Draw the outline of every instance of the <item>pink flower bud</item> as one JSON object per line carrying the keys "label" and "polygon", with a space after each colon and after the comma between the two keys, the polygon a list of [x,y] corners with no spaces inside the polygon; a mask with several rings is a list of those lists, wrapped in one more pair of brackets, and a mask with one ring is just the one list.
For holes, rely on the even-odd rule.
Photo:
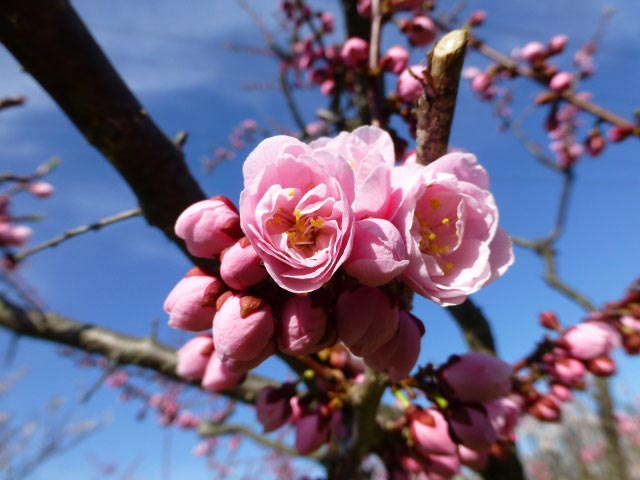
{"label": "pink flower bud", "polygon": [[333,32],[334,30],[335,18],[333,14],[329,12],[322,12],[321,17],[322,28],[324,32],[329,33]]}
{"label": "pink flower bud", "polygon": [[227,364],[222,362],[217,355],[212,355],[207,365],[204,376],[202,380],[202,387],[209,391],[218,392],[227,390],[237,387],[244,379],[246,374],[242,372],[234,372],[229,369]]}
{"label": "pink flower bud", "polygon": [[506,395],[511,391],[511,381],[512,369],[509,364],[491,355],[476,352],[472,352],[459,356],[453,356],[443,368],[441,372],[441,378],[451,389],[455,398],[465,402],[475,402],[480,403],[489,402]]}
{"label": "pink flower bud", "polygon": [[561,327],[557,315],[551,311],[543,312],[539,315],[540,324],[546,328],[552,330],[559,330]]}
{"label": "pink flower bud", "polygon": [[584,381],[585,367],[582,362],[574,358],[566,358],[558,360],[552,364],[550,371],[551,375],[558,380],[563,383],[570,386],[580,386]]}
{"label": "pink flower bud", "polygon": [[179,427],[185,429],[197,428],[201,420],[199,416],[198,416],[192,412],[184,410],[178,413],[178,414],[175,420],[175,424]]}
{"label": "pink flower bud", "polygon": [[479,93],[485,93],[492,87],[493,77],[491,74],[482,72],[474,76],[471,84],[471,88],[475,91]]}
{"label": "pink flower bud", "polygon": [[435,40],[437,33],[437,27],[433,20],[426,16],[418,16],[411,19],[401,22],[400,27],[403,32],[407,34],[410,43],[414,46],[424,46],[430,44]]}
{"label": "pink flower bud", "polygon": [[384,70],[389,71],[395,74],[400,74],[403,70],[407,68],[409,62],[410,56],[409,52],[403,47],[399,45],[395,45],[389,49],[380,61],[380,65]]}
{"label": "pink flower bud", "polygon": [[403,103],[411,104],[418,100],[423,93],[423,89],[422,82],[419,80],[426,69],[423,65],[414,65],[404,70],[399,77],[397,87],[398,96]]}
{"label": "pink flower bud", "polygon": [[488,452],[483,452],[472,450],[468,448],[463,445],[458,445],[458,453],[462,464],[476,471],[481,471],[485,469],[488,463],[489,456]]}
{"label": "pink flower bud", "polygon": [[450,409],[448,417],[450,426],[453,433],[460,443],[473,450],[480,451],[487,451],[497,440],[497,435],[483,406],[461,406]]}
{"label": "pink flower bud", "polygon": [[169,325],[174,328],[192,331],[203,331],[211,328],[215,312],[216,314],[215,302],[224,289],[224,285],[219,278],[206,274],[198,269],[193,269],[184,279],[180,280],[169,294],[164,304],[164,309],[170,316]]}
{"label": "pink flower bud", "polygon": [[187,208],[176,221],[175,230],[176,235],[184,240],[190,253],[199,257],[210,258],[220,254],[225,248],[229,247],[242,236],[237,208],[233,204],[227,197],[218,196],[211,199],[198,202]]}
{"label": "pink flower bud", "polygon": [[457,453],[457,447],[449,434],[449,424],[443,415],[437,409],[430,409],[424,410],[417,408],[409,414],[411,435],[415,443],[415,446],[418,452],[425,457],[429,455],[452,455]]}
{"label": "pink flower bud", "polygon": [[367,365],[375,370],[387,372],[392,382],[397,382],[407,377],[416,364],[420,351],[421,338],[425,331],[424,327],[421,321],[406,311],[401,311],[399,316],[398,329],[395,335],[385,344],[370,355],[364,357],[364,360]]}
{"label": "pink flower bud", "polygon": [[588,136],[585,142],[585,148],[588,154],[593,157],[599,156],[602,152],[606,146],[606,139],[602,136],[598,130],[597,130]]}
{"label": "pink flower bud", "polygon": [[328,321],[328,315],[325,309],[313,305],[313,299],[309,296],[293,296],[284,304],[280,317],[280,333],[278,337],[278,346],[281,351],[291,356],[306,355],[315,353],[326,347],[335,341],[336,334]]}
{"label": "pink flower bud", "polygon": [[561,53],[565,48],[568,42],[569,38],[567,35],[560,34],[553,37],[549,42],[549,49],[550,53],[555,54]]}
{"label": "pink flower bud", "polygon": [[369,286],[381,286],[391,281],[405,270],[409,262],[406,258],[406,248],[400,233],[392,223],[386,220],[375,218],[367,218],[356,222],[353,248],[345,266],[346,272],[357,279],[363,284]]}
{"label": "pink flower bud", "polygon": [[557,92],[561,92],[570,88],[573,81],[573,77],[571,73],[563,71],[555,74],[552,78],[549,85],[552,90]]}
{"label": "pink flower bud", "polygon": [[199,380],[203,378],[207,365],[213,352],[213,340],[211,334],[203,334],[191,339],[177,351],[177,361],[176,372],[180,377],[192,380]]}
{"label": "pink flower bud", "polygon": [[344,44],[341,51],[341,57],[348,68],[355,68],[361,66],[367,62],[369,54],[369,47],[368,42],[361,38],[357,37],[351,37]]}
{"label": "pink flower bud", "polygon": [[460,459],[456,451],[456,454],[448,455],[428,455],[425,460],[427,460],[425,470],[424,470],[430,480],[448,480],[460,472],[461,464]]}
{"label": "pink flower bud", "polygon": [[625,139],[634,133],[634,127],[630,125],[628,126],[614,126],[607,132],[607,136],[611,141],[615,142],[619,142]]}
{"label": "pink flower bud", "polygon": [[517,425],[523,408],[524,400],[518,395],[513,394],[509,396],[501,398],[485,404],[491,423],[499,439],[506,441],[515,441],[515,429]]}
{"label": "pink flower bud", "polygon": [[520,56],[525,60],[531,63],[534,63],[545,58],[546,56],[546,47],[542,43],[535,41],[527,43],[520,51]]}
{"label": "pink flower bud", "polygon": [[614,359],[607,355],[603,355],[596,358],[592,359],[587,363],[587,367],[590,372],[597,376],[603,377],[607,377],[613,375],[616,371],[617,366]]}
{"label": "pink flower bud", "polygon": [[487,12],[482,10],[475,10],[471,15],[469,20],[469,24],[474,27],[476,27],[482,25],[485,21],[487,17]]}
{"label": "pink flower bud", "polygon": [[294,384],[286,383],[278,388],[269,386],[261,390],[256,402],[256,409],[258,419],[263,426],[265,433],[276,430],[285,424],[291,417],[293,412],[290,403],[291,398],[295,395],[296,392]]}
{"label": "pink flower bud", "polygon": [[237,360],[229,357],[224,363],[228,370],[233,373],[245,373],[260,365],[264,361],[274,354],[276,351],[275,341],[271,338],[265,347],[254,356],[251,360],[245,361]]}
{"label": "pink flower bud", "polygon": [[567,402],[572,400],[573,396],[572,392],[570,388],[562,384],[558,383],[552,383],[551,388],[551,394],[557,399],[562,402]]}
{"label": "pink flower bud", "polygon": [[29,192],[35,196],[41,198],[47,198],[54,194],[54,187],[50,183],[46,182],[37,182],[32,184],[28,188]]}
{"label": "pink flower bud", "polygon": [[222,362],[231,359],[242,361],[250,361],[269,344],[274,333],[275,323],[270,307],[261,299],[248,295],[233,295],[228,296],[219,307],[214,319],[214,331],[213,336],[216,352]]}
{"label": "pink flower bud", "polygon": [[370,287],[360,287],[353,291],[344,291],[338,299],[336,307],[336,326],[339,337],[344,343],[355,355],[362,356],[371,354],[391,339],[396,332],[398,327],[399,312],[397,307],[393,305],[389,297],[378,288]]}
{"label": "pink flower bud", "polygon": [[540,420],[550,422],[556,422],[560,420],[561,414],[560,406],[557,400],[552,397],[554,396],[547,395],[539,398],[529,409],[529,413],[531,414]]}
{"label": "pink flower bud", "polygon": [[251,244],[247,237],[243,237],[230,247],[224,250],[221,255],[220,276],[225,283],[232,288],[238,290],[245,290],[267,278],[268,274],[260,258]]}
{"label": "pink flower bud", "polygon": [[606,323],[597,321],[587,321],[579,324],[569,329],[562,338],[561,343],[566,346],[571,356],[581,360],[589,360],[609,353],[620,344],[620,335],[613,327]]}
{"label": "pink flower bud", "polygon": [[296,434],[295,449],[302,455],[307,455],[316,450],[321,446],[328,441],[330,430],[330,412],[321,407],[315,410],[304,409],[300,416],[295,422],[296,430]]}
{"label": "pink flower bud", "polygon": [[0,223],[0,244],[4,243],[4,244],[12,246],[22,246],[30,239],[33,233],[32,229],[29,227],[21,225],[15,225],[8,223]]}
{"label": "pink flower bud", "polygon": [[357,9],[359,14],[364,17],[371,17],[372,11],[372,7],[371,0],[358,0],[357,5]]}
{"label": "pink flower bud", "polygon": [[323,81],[322,81],[320,86],[321,92],[323,95],[328,96],[332,95],[334,93],[336,86],[335,80],[333,78],[329,78]]}

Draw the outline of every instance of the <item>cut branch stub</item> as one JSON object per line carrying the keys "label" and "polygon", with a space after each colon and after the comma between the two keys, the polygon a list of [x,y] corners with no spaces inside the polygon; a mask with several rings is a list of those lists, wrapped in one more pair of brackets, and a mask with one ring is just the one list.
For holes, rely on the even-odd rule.
{"label": "cut branch stub", "polygon": [[458,88],[468,37],[467,30],[453,30],[440,39],[430,54],[429,79],[432,92],[424,95],[418,100],[416,110],[417,118],[416,141],[417,162],[425,165],[435,160],[447,152],[449,138],[455,109]]}

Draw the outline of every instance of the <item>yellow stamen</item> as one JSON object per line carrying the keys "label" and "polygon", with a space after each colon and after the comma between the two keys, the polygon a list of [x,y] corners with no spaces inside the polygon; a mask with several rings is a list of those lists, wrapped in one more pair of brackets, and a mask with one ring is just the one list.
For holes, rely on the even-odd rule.
{"label": "yellow stamen", "polygon": [[446,217],[442,219],[442,224],[445,225],[449,225],[450,221],[450,219]]}

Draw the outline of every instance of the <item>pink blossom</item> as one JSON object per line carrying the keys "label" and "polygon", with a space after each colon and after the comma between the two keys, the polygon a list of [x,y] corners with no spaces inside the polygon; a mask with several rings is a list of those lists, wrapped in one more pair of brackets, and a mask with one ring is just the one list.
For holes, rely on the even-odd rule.
{"label": "pink blossom", "polygon": [[265,265],[270,275],[282,288],[297,293],[309,292],[317,289],[327,282],[350,254],[353,240],[354,220],[352,205],[355,200],[355,180],[354,173],[345,159],[322,148],[313,149],[293,137],[277,136],[262,141],[248,157],[243,168],[245,188],[240,199],[242,228]]}
{"label": "pink blossom", "polygon": [[414,46],[424,46],[430,44],[435,40],[437,33],[437,26],[431,18],[422,15],[411,18],[412,19],[401,22],[400,27],[403,32],[407,34],[410,43]]}
{"label": "pink blossom", "polygon": [[551,89],[557,92],[561,92],[570,88],[573,81],[573,77],[571,73],[563,71],[555,74],[552,78],[549,84]]}
{"label": "pink blossom", "polygon": [[221,253],[220,276],[225,283],[232,288],[238,290],[245,290],[267,278],[268,274],[260,258],[246,237],[242,237],[241,239],[225,250]]}
{"label": "pink blossom", "polygon": [[202,387],[207,390],[217,392],[228,390],[236,387],[243,381],[246,375],[244,372],[235,372],[229,369],[228,362],[222,362],[217,355],[212,355],[207,365],[202,381]]}
{"label": "pink blossom", "polygon": [[566,358],[555,361],[550,368],[550,372],[554,378],[567,385],[572,386],[580,386],[584,381],[584,376],[586,369],[582,362],[573,358]]}
{"label": "pink blossom", "polygon": [[354,242],[352,252],[344,266],[347,273],[357,279],[363,284],[369,286],[381,286],[391,281],[405,270],[409,262],[406,258],[406,250],[404,242],[400,233],[394,225],[386,220],[375,218],[367,218],[356,222]]}
{"label": "pink blossom", "polygon": [[620,344],[620,336],[616,329],[604,322],[593,321],[589,321],[578,324],[572,327],[566,332],[561,341],[567,348],[570,354],[574,357],[581,360],[589,360],[609,353]]}
{"label": "pink blossom", "polygon": [[449,434],[449,424],[443,415],[437,409],[432,409],[422,410],[420,409],[410,413],[410,425],[411,435],[415,443],[416,448],[420,454],[424,456],[432,455],[451,455],[457,453],[457,446],[451,438]]}
{"label": "pink blossom", "polygon": [[323,30],[328,33],[329,33],[333,32],[334,28],[335,18],[333,14],[329,12],[322,12],[321,16],[320,17],[322,25]]}
{"label": "pink blossom", "polygon": [[493,82],[493,76],[488,73],[481,72],[473,77],[471,84],[471,88],[475,91],[479,93],[485,93],[491,89]]}
{"label": "pink blossom", "polygon": [[355,208],[356,220],[371,216],[385,218],[389,205],[394,199],[391,194],[391,173],[395,163],[395,153],[393,141],[388,133],[380,128],[369,126],[362,126],[351,132],[342,132],[335,138],[324,137],[312,142],[310,146],[315,149],[324,149],[345,159],[351,167],[355,175],[356,185],[356,197]]}
{"label": "pink blossom", "polygon": [[424,327],[421,321],[406,311],[401,311],[399,317],[397,333],[387,342],[374,352],[364,357],[365,363],[370,367],[376,370],[386,372],[389,374],[391,381],[397,382],[407,377],[416,364],[420,351],[421,338],[425,331]]}
{"label": "pink blossom", "polygon": [[559,34],[554,36],[549,42],[549,49],[551,53],[556,54],[561,53],[565,48],[568,42],[569,38],[568,36],[563,34]]}
{"label": "pink blossom", "polygon": [[476,27],[482,25],[485,21],[488,15],[486,11],[482,10],[477,10],[473,12],[472,13],[469,20],[469,24],[472,26]]}
{"label": "pink blossom", "polygon": [[616,371],[617,365],[614,359],[607,355],[603,355],[596,358],[592,359],[587,363],[587,367],[590,372],[597,376],[603,377],[607,377],[613,375]]}
{"label": "pink blossom", "polygon": [[194,269],[177,284],[169,294],[164,304],[164,309],[170,316],[169,325],[174,328],[193,331],[200,331],[210,329],[212,325],[214,315],[216,311],[215,302],[224,289],[222,281],[218,278],[207,274],[198,269]]}
{"label": "pink blossom", "polygon": [[534,63],[545,58],[546,54],[546,47],[541,42],[533,41],[528,43],[521,49],[520,54],[522,58],[531,63]]}
{"label": "pink blossom", "polygon": [[344,291],[338,299],[336,306],[336,327],[339,337],[352,352],[359,356],[370,355],[392,338],[396,332],[398,327],[399,312],[397,306],[393,305],[391,299],[378,288],[364,286],[352,291]]}
{"label": "pink blossom", "polygon": [[176,372],[180,377],[192,380],[199,380],[203,377],[214,348],[211,334],[202,334],[190,340],[177,351],[177,361]]}
{"label": "pink blossom", "polygon": [[240,361],[250,361],[269,344],[275,330],[275,322],[269,306],[259,298],[248,295],[237,295],[233,294],[218,302],[218,310],[214,319],[214,330],[213,337],[216,353],[223,362],[229,359]]}
{"label": "pink blossom", "polygon": [[464,405],[456,408],[452,408],[448,416],[451,430],[460,443],[473,450],[480,451],[487,451],[497,440],[497,435],[483,406]]}
{"label": "pink blossom", "polygon": [[323,408],[313,409],[304,409],[299,417],[295,422],[296,432],[295,448],[301,455],[307,455],[316,450],[321,446],[328,441],[330,430],[330,413]]}
{"label": "pink blossom", "polygon": [[391,47],[380,60],[380,65],[383,69],[391,72],[395,74],[399,74],[408,66],[410,55],[406,48],[396,44],[395,46]]}
{"label": "pink blossom", "polygon": [[367,62],[369,54],[369,47],[368,42],[361,38],[357,37],[352,37],[347,40],[343,46],[341,52],[341,57],[348,68],[355,68],[361,66]]}
{"label": "pink blossom", "polygon": [[0,245],[21,246],[25,244],[29,240],[33,233],[32,229],[26,226],[20,225],[14,225],[10,223],[0,221]]}
{"label": "pink blossom", "polygon": [[427,68],[421,65],[413,65],[402,72],[398,79],[397,88],[398,96],[403,103],[411,104],[418,100],[423,93],[423,87],[422,83],[419,79]]}
{"label": "pink blossom", "polygon": [[315,353],[335,342],[336,334],[329,322],[327,310],[319,306],[314,306],[312,296],[296,296],[289,299],[282,308],[278,340],[278,345],[281,351],[287,354],[295,356]]}
{"label": "pink blossom", "polygon": [[37,197],[42,198],[47,198],[54,194],[54,187],[50,183],[46,182],[37,182],[31,184],[28,188],[30,193]]}
{"label": "pink blossom", "polygon": [[403,236],[408,250],[409,265],[403,274],[404,279],[418,293],[444,306],[458,304],[464,301],[468,295],[477,291],[503,274],[514,261],[512,243],[509,237],[498,225],[498,211],[493,197],[489,190],[489,178],[484,168],[479,165],[474,155],[462,153],[453,153],[444,156],[425,167],[412,164],[406,164],[395,169],[393,181],[404,194],[396,215],[392,220]]}
{"label": "pink blossom", "polygon": [[232,245],[242,236],[237,209],[230,200],[222,196],[218,196],[208,200],[200,201],[187,208],[176,221],[175,230],[176,235],[185,240],[189,252],[197,257],[209,258],[218,255],[224,249]]}
{"label": "pink blossom", "polygon": [[288,421],[291,417],[293,412],[290,403],[291,398],[296,394],[295,387],[291,383],[286,383],[278,388],[269,386],[261,390],[256,402],[256,409],[258,419],[263,426],[265,433],[278,429]]}
{"label": "pink blossom", "polygon": [[488,452],[482,452],[473,450],[468,448],[463,445],[458,445],[458,453],[462,464],[463,464],[476,471],[481,471],[485,469],[487,465],[489,458]]}
{"label": "pink blossom", "polygon": [[511,389],[511,381],[512,369],[510,365],[494,356],[478,352],[472,352],[459,356],[453,356],[441,372],[442,379],[451,389],[455,398],[464,402],[473,402],[480,403],[489,402],[508,394]]}
{"label": "pink blossom", "polygon": [[523,406],[524,400],[518,395],[513,394],[509,396],[501,398],[485,404],[491,423],[499,439],[506,441],[515,441],[515,429],[519,421]]}
{"label": "pink blossom", "polygon": [[178,413],[178,414],[175,420],[176,425],[181,428],[188,429],[195,428],[199,425],[201,420],[199,416],[198,416],[192,412],[186,410]]}
{"label": "pink blossom", "polygon": [[364,17],[370,17],[372,12],[372,7],[371,0],[358,0],[357,5],[357,9],[359,14]]}
{"label": "pink blossom", "polygon": [[551,394],[561,402],[567,402],[572,400],[573,396],[572,392],[570,388],[562,384],[558,383],[552,383],[551,388]]}

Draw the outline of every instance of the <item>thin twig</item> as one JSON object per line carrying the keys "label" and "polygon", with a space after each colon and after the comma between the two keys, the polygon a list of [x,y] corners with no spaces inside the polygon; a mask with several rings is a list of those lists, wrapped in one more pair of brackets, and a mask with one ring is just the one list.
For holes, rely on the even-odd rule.
{"label": "thin twig", "polygon": [[131,209],[103,219],[95,223],[74,228],[65,232],[61,235],[15,255],[12,259],[16,262],[20,262],[32,255],[48,248],[54,247],[67,240],[91,231],[97,231],[106,226],[131,218],[141,216],[143,212],[138,208]]}
{"label": "thin twig", "polygon": [[26,102],[27,98],[26,96],[16,96],[14,97],[6,97],[0,98],[0,110],[17,106],[21,106]]}
{"label": "thin twig", "polygon": [[371,33],[369,45],[369,90],[368,94],[369,98],[371,114],[371,124],[378,127],[382,127],[382,101],[384,93],[384,77],[379,70],[379,64],[381,37],[382,13],[381,11],[380,0],[372,0],[372,20]]}
{"label": "thin twig", "polygon": [[297,126],[301,133],[301,139],[305,140],[311,137],[307,131],[305,122],[303,118],[293,95],[287,76],[287,70],[282,68],[279,77],[281,89],[284,95],[290,112]]}

